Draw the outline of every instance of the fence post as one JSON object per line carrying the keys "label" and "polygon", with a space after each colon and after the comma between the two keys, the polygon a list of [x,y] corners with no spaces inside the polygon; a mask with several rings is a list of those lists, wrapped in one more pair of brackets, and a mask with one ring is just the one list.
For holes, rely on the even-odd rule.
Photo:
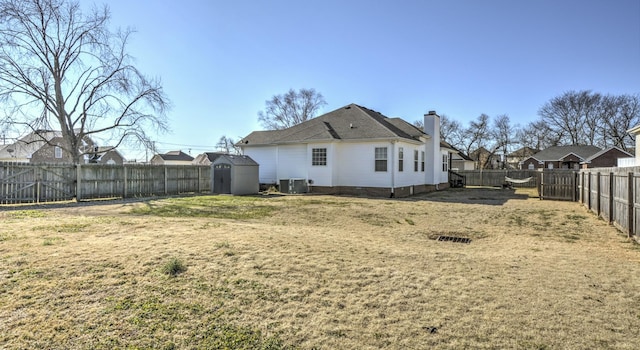
{"label": "fence post", "polygon": [[571,188],[573,189],[572,194],[572,200],[573,202],[577,202],[578,198],[578,172],[573,171],[575,172],[573,172]]}
{"label": "fence post", "polygon": [[597,203],[597,216],[599,217],[601,213],[601,174],[599,170],[596,177],[597,183],[596,189],[597,193],[596,201]]}
{"label": "fence post", "polygon": [[202,170],[200,166],[198,166],[198,182],[197,187],[198,193],[201,193],[201,170]]}
{"label": "fence post", "polygon": [[41,191],[41,183],[40,179],[37,179],[36,182],[36,203],[40,203]]}
{"label": "fence post", "polygon": [[168,193],[168,170],[166,164],[164,167],[164,194],[167,195]]}
{"label": "fence post", "polygon": [[609,188],[609,224],[613,224],[614,206],[614,173],[610,171]]}
{"label": "fence post", "polygon": [[628,176],[628,237],[632,238],[634,230],[634,206],[635,202],[634,193],[634,173],[629,171]]}
{"label": "fence post", "polygon": [[591,210],[592,208],[591,192],[592,190],[591,182],[592,175],[591,177],[591,173],[589,170],[588,177],[588,190],[587,194],[588,198],[587,199],[588,205],[588,209]]}
{"label": "fence post", "polygon": [[585,182],[585,172],[583,171],[581,172],[580,173],[581,177],[580,182],[580,196],[579,194],[580,202],[583,206],[585,202],[584,196]]}
{"label": "fence post", "polygon": [[76,201],[80,201],[81,199],[81,166],[82,165],[78,164],[76,166]]}
{"label": "fence post", "polygon": [[127,178],[127,168],[125,164],[123,164],[123,198],[127,198],[127,189],[128,185]]}

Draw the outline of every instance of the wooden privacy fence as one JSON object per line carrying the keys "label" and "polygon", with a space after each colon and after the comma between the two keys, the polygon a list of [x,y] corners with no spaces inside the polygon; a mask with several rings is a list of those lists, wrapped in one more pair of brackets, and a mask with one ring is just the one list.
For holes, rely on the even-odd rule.
{"label": "wooden privacy fence", "polygon": [[207,192],[211,192],[211,170],[210,166],[182,165],[147,165],[139,164],[117,165],[87,164],[80,165],[62,164],[0,163],[0,204],[35,203],[70,200],[74,198],[78,200],[88,200],[102,198],[116,198],[143,197]]}
{"label": "wooden privacy fence", "polygon": [[625,168],[598,168],[581,170],[579,174],[579,201],[588,209],[617,227],[631,237],[637,237],[640,230],[640,167],[627,167]]}
{"label": "wooden privacy fence", "polygon": [[538,172],[537,182],[538,184],[538,193],[541,200],[551,200],[576,201],[578,200],[578,178],[577,180],[578,173],[577,171],[556,169],[558,170],[545,170]]}
{"label": "wooden privacy fence", "polygon": [[76,170],[74,166],[55,164],[47,164],[35,165],[29,164],[7,163],[0,162],[0,204],[17,203],[33,203],[69,200],[74,198],[76,193],[75,182]]}
{"label": "wooden privacy fence", "polygon": [[518,170],[509,169],[505,170],[474,170],[458,171],[459,174],[465,176],[467,186],[489,186],[500,187],[506,183],[505,177],[518,180],[530,178],[532,179],[524,183],[512,182],[508,184],[513,187],[537,188],[540,199],[551,200],[562,200],[577,201],[578,196],[577,185],[577,171],[559,169],[529,170]]}
{"label": "wooden privacy fence", "polygon": [[466,177],[466,185],[471,186],[502,186],[505,182],[505,177],[516,179],[525,179],[530,177],[534,177],[528,183],[514,183],[513,186],[518,187],[536,187],[536,178],[539,172],[535,170],[524,170],[505,169],[501,170],[460,170],[455,172]]}

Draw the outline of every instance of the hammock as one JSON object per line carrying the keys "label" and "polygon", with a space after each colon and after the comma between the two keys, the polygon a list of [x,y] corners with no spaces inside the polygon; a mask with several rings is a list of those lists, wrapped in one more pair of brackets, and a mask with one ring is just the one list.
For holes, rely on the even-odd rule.
{"label": "hammock", "polygon": [[510,178],[506,176],[505,175],[505,180],[506,182],[517,183],[521,184],[529,182],[532,178],[533,177],[529,177],[524,179],[516,179]]}

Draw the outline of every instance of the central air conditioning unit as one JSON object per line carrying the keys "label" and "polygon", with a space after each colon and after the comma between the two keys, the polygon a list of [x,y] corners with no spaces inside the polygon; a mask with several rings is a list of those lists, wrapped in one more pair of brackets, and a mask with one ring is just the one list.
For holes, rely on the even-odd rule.
{"label": "central air conditioning unit", "polygon": [[297,194],[304,193],[308,193],[308,187],[306,179],[280,179],[280,187],[279,189],[281,193]]}

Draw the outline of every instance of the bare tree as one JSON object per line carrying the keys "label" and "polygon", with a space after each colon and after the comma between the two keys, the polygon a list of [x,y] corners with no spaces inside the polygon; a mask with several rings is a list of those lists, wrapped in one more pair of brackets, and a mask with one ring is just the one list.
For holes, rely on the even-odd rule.
{"label": "bare tree", "polygon": [[227,154],[239,154],[239,149],[235,146],[236,142],[231,138],[226,136],[227,135],[222,135],[224,136],[221,136],[216,146],[219,150]]}
{"label": "bare tree", "polygon": [[64,142],[62,149],[70,154],[76,163],[81,161],[83,155],[94,150],[81,148],[86,137],[97,137],[108,141],[117,148],[122,142],[147,145],[151,142],[146,133],[151,129],[162,132],[168,130],[165,113],[169,103],[158,81],[147,78],[133,65],[126,49],[132,30],[109,31],[108,25],[110,14],[107,6],[83,13],[78,3],[73,0],[0,0],[0,101],[12,106],[11,113],[0,122],[17,126],[24,132],[55,128],[59,128]]}
{"label": "bare tree", "polygon": [[612,145],[620,148],[626,151],[632,150],[635,140],[627,131],[640,123],[640,95],[622,95],[618,96],[606,95],[601,99],[601,113],[604,125],[602,132],[604,140]]}
{"label": "bare tree", "polygon": [[[443,114],[440,117],[440,135],[442,140],[448,143],[457,148],[464,148],[464,143],[465,133],[463,128],[461,124],[456,120],[451,119],[447,115]],[[425,129],[424,128],[424,121],[421,119],[413,122],[413,125],[421,130]]]}
{"label": "bare tree", "polygon": [[465,133],[467,136],[465,139],[464,149],[467,154],[471,154],[472,150],[477,150],[481,148],[485,147],[490,134],[489,132],[490,120],[489,116],[485,114],[481,114],[477,119],[470,122],[469,126],[465,129]]}
{"label": "bare tree", "polygon": [[564,136],[559,142],[563,144],[576,145],[595,145],[601,142],[597,138],[598,132],[602,127],[602,118],[598,112],[599,104],[601,98],[600,94],[589,91],[568,91],[561,95],[553,98],[539,109],[538,113],[546,124],[558,135]]}
{"label": "bare tree", "polygon": [[464,137],[463,128],[460,122],[456,120],[450,118],[446,115],[443,114],[440,121],[441,138],[445,141],[457,148],[462,148],[464,144]]}
{"label": "bare tree", "polygon": [[510,121],[510,118],[506,114],[495,116],[493,123],[493,128],[491,132],[493,138],[494,144],[492,148],[492,152],[494,154],[500,150],[502,153],[502,168],[506,168],[506,159],[508,152],[508,150],[512,143],[514,142],[515,130]]}
{"label": "bare tree", "polygon": [[555,133],[555,131],[550,128],[548,124],[541,120],[536,120],[538,121],[531,122],[517,131],[516,134],[517,143],[523,147],[528,147],[535,150],[541,150],[551,146],[559,145],[559,142],[562,136]]}
{"label": "bare tree", "polygon": [[308,120],[314,118],[322,106],[327,105],[322,94],[313,89],[301,89],[297,92],[291,88],[286,94],[273,96],[271,100],[265,101],[266,106],[265,111],[258,111],[258,119],[266,129],[273,130],[285,129]]}

